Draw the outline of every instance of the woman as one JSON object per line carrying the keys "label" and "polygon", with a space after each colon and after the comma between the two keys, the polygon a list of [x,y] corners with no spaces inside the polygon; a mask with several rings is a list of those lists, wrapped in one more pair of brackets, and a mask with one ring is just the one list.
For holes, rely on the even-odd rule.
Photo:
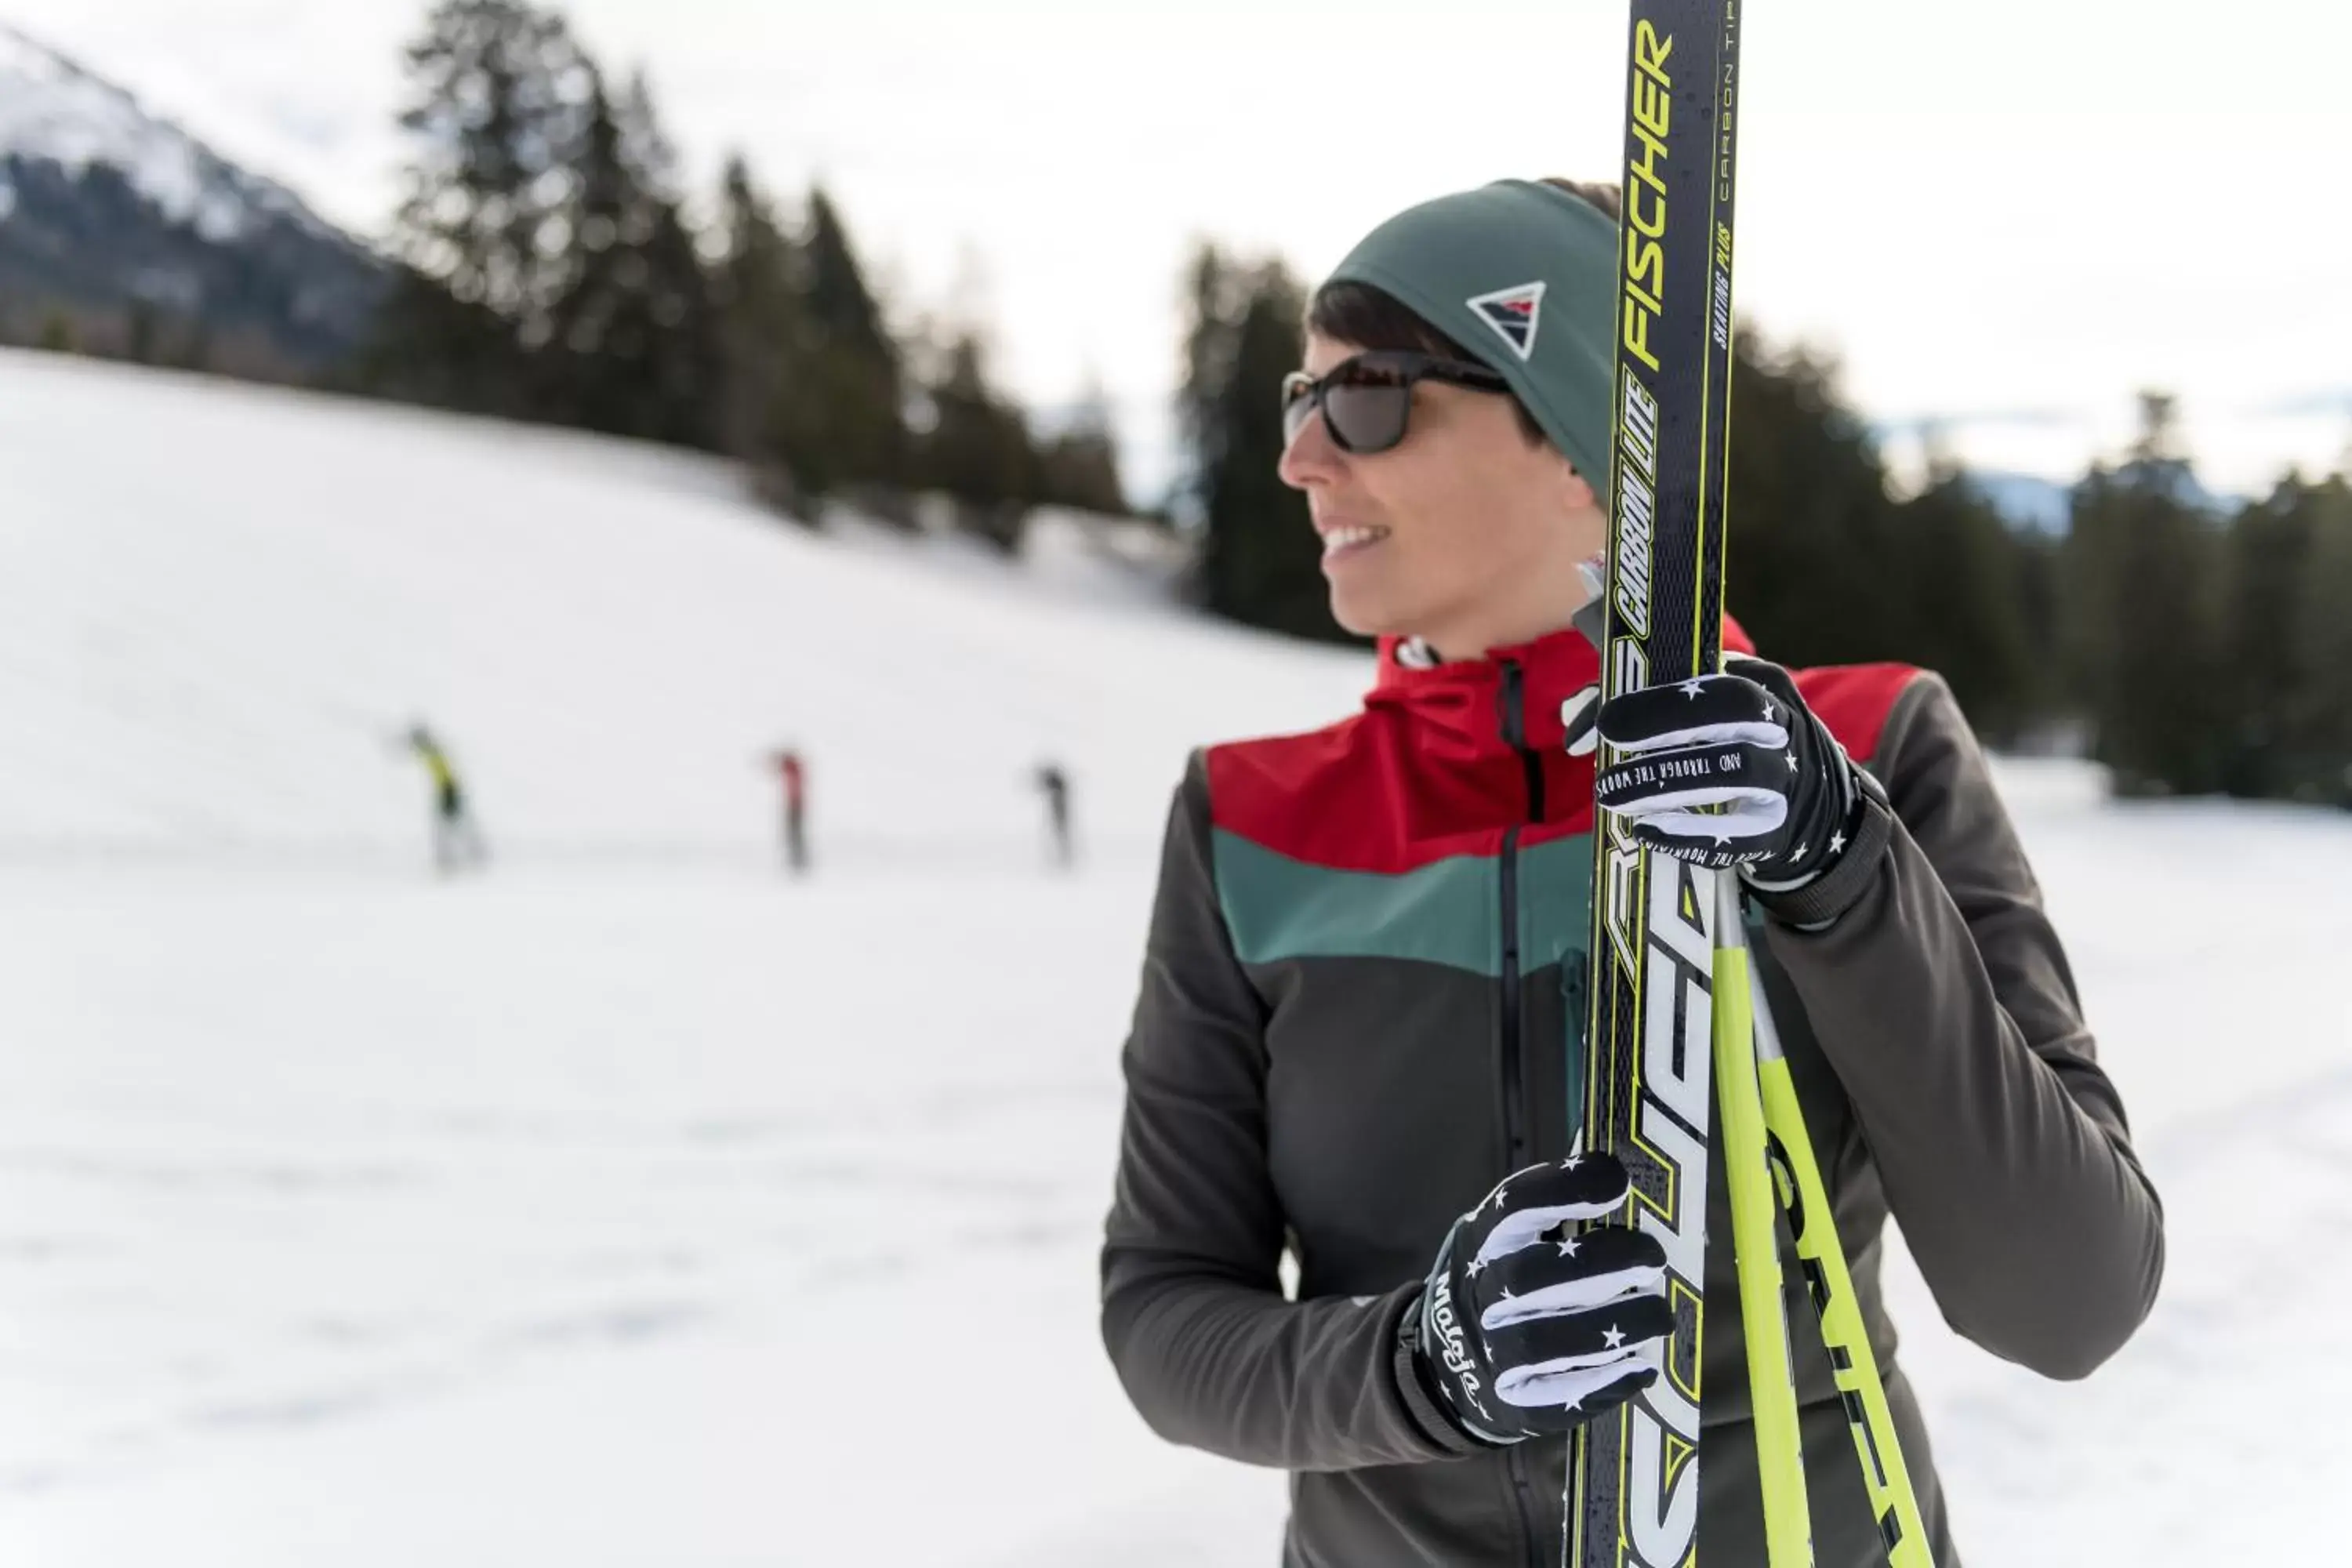
{"label": "woman", "polygon": [[[1907,667],[1790,671],[1745,657],[1706,681],[1595,708],[1596,651],[1571,624],[1603,543],[1617,238],[1614,189],[1508,180],[1415,206],[1367,236],[1311,300],[1304,371],[1286,384],[1284,479],[1307,493],[1339,622],[1381,642],[1378,679],[1360,712],[1316,733],[1249,741],[1196,752],[1175,799],[1132,1034],[1120,1166],[1102,1258],[1104,1337],[1143,1416],[1168,1439],[1292,1473],[1286,1565],[1549,1564],[1559,1550],[1567,1432],[1644,1387],[1667,1321],[1655,1241],[1633,1230],[1555,1226],[1615,1211],[1626,1177],[1612,1159],[1567,1160],[1578,1131],[1595,781],[1591,731],[1628,752],[1740,748],[1770,788],[1735,820],[1676,811],[1639,760],[1604,772],[1597,786],[1655,847],[1708,864],[1736,864],[1763,921],[1757,963],[1779,1020],[1939,1565],[1958,1563],[1928,1446],[1880,1297],[1881,1232],[1892,1214],[1948,1321],[1984,1348],[2054,1377],[2083,1377],[2124,1343],[2150,1308],[2163,1262],[2160,1212],[2081,1016],[2067,965],[1977,743],[1940,679]],[[1761,1516],[1729,1248],[1709,1253],[1698,1561],[1760,1563]],[[1814,1336],[1794,1336],[1817,1560],[1825,1568],[1884,1562],[1828,1366]],[[1710,1169],[1708,1232],[1730,1235],[1718,1161]]]}

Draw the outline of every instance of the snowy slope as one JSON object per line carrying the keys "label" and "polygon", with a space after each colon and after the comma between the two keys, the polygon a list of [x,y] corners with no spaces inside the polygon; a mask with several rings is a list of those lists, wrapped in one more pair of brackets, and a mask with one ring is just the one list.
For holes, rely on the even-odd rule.
{"label": "snowy slope", "polygon": [[0,710],[47,762],[0,778],[0,852],[409,854],[417,837],[418,780],[386,738],[418,715],[446,736],[502,847],[525,854],[729,853],[766,841],[773,807],[760,755],[788,738],[808,749],[826,837],[838,854],[969,856],[1030,842],[1026,770],[1049,751],[1103,785],[1170,787],[1187,736],[1309,721],[1362,689],[1364,670],[1345,656],[1265,661],[1262,639],[1134,614],[1135,596],[1017,582],[1010,616],[1001,573],[939,557],[914,572],[884,545],[844,550],[772,522],[739,500],[717,465],[573,437],[233,388],[190,388],[83,363],[0,356],[0,468],[12,480],[0,527],[18,590],[0,631]]}
{"label": "snowy slope", "polygon": [[[1339,712],[1364,683],[1360,662],[1198,625],[1130,590],[1056,528],[1028,574],[867,532],[815,540],[748,510],[715,467],[604,442],[0,354],[0,1563],[36,1568],[939,1563],[981,1568],[1156,1568],[1274,1561],[1280,1479],[1162,1446],[1126,1406],[1095,1335],[1093,1260],[1117,1134],[1118,1065],[1168,789],[1191,743]],[[2352,1004],[2313,987],[2352,944],[2352,822],[2290,810],[2105,804],[2079,769],[2019,764],[2001,774],[2172,1220],[2172,1268],[2159,1314],[2112,1367],[2081,1386],[2042,1384],[1958,1343],[1900,1268],[1892,1292],[1972,1566],[2236,1562],[2252,1530],[2267,1557],[2327,1562],[2352,1448],[2328,1415],[2351,1394]],[[382,735],[416,711],[441,721],[476,777],[502,862],[487,880],[443,888],[420,872],[422,784]],[[789,732],[814,754],[821,874],[803,885],[771,874],[761,750]],[[1074,876],[1045,871],[1020,773],[1047,746],[1073,761],[1088,858]]]}
{"label": "snowy slope", "polygon": [[95,163],[114,166],[174,220],[191,225],[208,240],[230,241],[273,217],[295,222],[320,237],[341,238],[286,187],[240,170],[178,127],[152,115],[128,92],[0,21],[0,154],[50,161],[74,172]]}

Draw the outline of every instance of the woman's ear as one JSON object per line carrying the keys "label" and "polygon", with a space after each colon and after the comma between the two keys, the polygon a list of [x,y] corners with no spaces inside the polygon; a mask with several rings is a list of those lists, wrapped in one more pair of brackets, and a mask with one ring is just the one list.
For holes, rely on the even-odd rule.
{"label": "woman's ear", "polygon": [[1604,503],[1601,494],[1564,455],[1557,455],[1560,501],[1565,510],[1574,513],[1598,509]]}

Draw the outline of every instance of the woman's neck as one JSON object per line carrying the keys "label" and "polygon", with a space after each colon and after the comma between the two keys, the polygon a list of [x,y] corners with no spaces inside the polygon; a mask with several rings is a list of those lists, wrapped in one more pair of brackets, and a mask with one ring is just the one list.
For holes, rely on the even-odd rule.
{"label": "woman's neck", "polygon": [[1411,634],[1440,661],[1481,658],[1496,649],[1522,647],[1567,628],[1593,594],[1572,562],[1565,574],[1544,572],[1526,581],[1526,590],[1512,595],[1510,603],[1482,605],[1461,616]]}

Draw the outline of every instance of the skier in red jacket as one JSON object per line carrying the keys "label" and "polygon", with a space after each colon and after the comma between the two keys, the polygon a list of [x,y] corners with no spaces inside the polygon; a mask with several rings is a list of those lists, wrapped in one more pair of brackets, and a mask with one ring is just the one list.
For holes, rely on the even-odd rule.
{"label": "skier in red jacket", "polygon": [[786,865],[796,875],[804,873],[810,866],[805,817],[806,789],[806,767],[799,750],[788,747],[772,753],[769,761],[777,773],[782,792],[782,847]]}

